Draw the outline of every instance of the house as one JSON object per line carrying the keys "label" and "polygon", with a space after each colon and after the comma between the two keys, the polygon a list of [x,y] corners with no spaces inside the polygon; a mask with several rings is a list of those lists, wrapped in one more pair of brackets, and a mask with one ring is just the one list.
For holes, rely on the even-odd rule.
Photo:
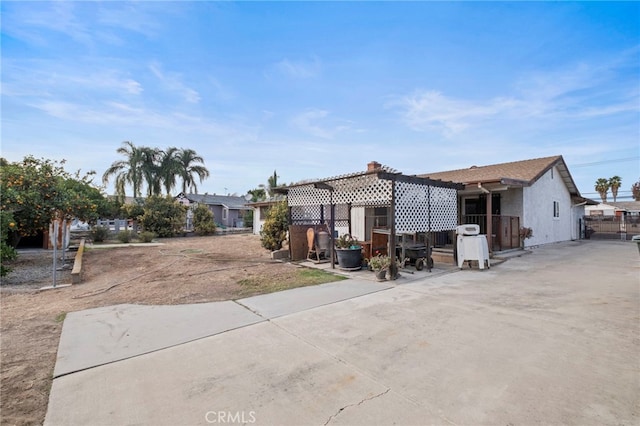
{"label": "house", "polygon": [[635,235],[640,235],[640,201],[627,201],[623,202],[614,202],[600,203],[596,205],[586,206],[586,210],[585,223],[588,228],[588,237],[596,239],[630,239]]}
{"label": "house", "polygon": [[317,231],[326,231],[334,238],[347,233],[362,242],[366,258],[377,252],[384,254],[395,249],[399,243],[410,241],[418,243],[428,243],[433,240],[434,233],[452,231],[458,224],[457,190],[461,190],[464,186],[457,183],[405,175],[374,161],[367,164],[367,170],[318,180],[304,181],[277,189],[281,193],[286,194],[290,213],[289,239],[290,257],[293,261],[307,258],[308,248],[308,232],[311,227]]}
{"label": "house", "polygon": [[[585,205],[598,203],[581,196],[562,155],[483,166],[473,166],[463,169],[422,174],[421,177],[451,181],[463,184],[464,188],[458,192],[459,202],[459,223],[475,223],[481,226],[481,233],[486,234],[490,242],[489,246],[492,251],[496,251],[519,247],[521,243],[525,247],[582,238]],[[530,227],[533,235],[521,242],[520,233]]]}
{"label": "house", "polygon": [[[244,197],[201,194],[188,194],[180,193],[174,198],[180,203],[187,206],[196,206],[199,204],[205,204],[214,215],[214,220],[217,225],[223,228],[244,228],[244,213],[251,210],[251,207],[247,206],[247,201]],[[189,211],[187,218],[187,229],[192,229],[191,218],[191,211]]]}
{"label": "house", "polygon": [[587,206],[585,209],[586,211],[586,215],[593,216],[623,216],[634,217],[640,215],[640,201],[629,201],[627,202],[614,202],[600,203],[596,205]]}

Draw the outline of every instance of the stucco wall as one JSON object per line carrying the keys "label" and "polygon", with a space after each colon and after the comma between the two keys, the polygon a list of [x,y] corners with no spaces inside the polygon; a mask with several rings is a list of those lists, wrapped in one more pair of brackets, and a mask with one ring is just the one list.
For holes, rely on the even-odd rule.
{"label": "stucco wall", "polygon": [[512,188],[507,191],[500,192],[501,196],[500,203],[501,212],[500,210],[501,215],[522,217],[523,211],[523,188]]}
{"label": "stucco wall", "polygon": [[[546,173],[530,187],[523,188],[523,212],[521,226],[533,228],[533,236],[524,242],[525,247],[556,242],[572,240],[572,228],[574,228],[571,198],[569,192],[555,167]],[[554,218],[554,201],[559,202],[559,217]]]}

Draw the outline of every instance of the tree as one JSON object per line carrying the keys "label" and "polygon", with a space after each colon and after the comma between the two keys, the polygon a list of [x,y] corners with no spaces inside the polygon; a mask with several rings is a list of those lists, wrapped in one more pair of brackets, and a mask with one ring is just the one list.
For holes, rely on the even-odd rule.
{"label": "tree", "polygon": [[160,196],[151,196],[146,199],[144,205],[144,214],[141,216],[140,221],[144,231],[152,232],[159,237],[173,237],[182,233],[186,222],[186,215],[187,207],[174,200],[171,196],[162,197]]}
{"label": "tree", "polygon": [[171,195],[172,192],[176,185],[176,178],[180,173],[180,164],[177,157],[179,150],[175,147],[170,147],[165,150],[160,152],[160,163],[159,167],[161,176],[160,177],[164,185],[167,195]]}
{"label": "tree", "polygon": [[282,201],[275,204],[270,208],[265,219],[261,233],[261,242],[263,247],[272,251],[281,249],[283,243],[286,239],[286,235],[288,230],[288,205],[286,201]]}
{"label": "tree", "polygon": [[124,198],[125,196],[125,188],[128,184],[132,186],[134,198],[141,197],[141,189],[143,181],[143,149],[136,147],[131,141],[125,141],[121,147],[117,149],[117,153],[125,156],[126,160],[120,160],[113,163],[105,172],[102,178],[103,184],[107,185],[110,177],[115,176],[115,186],[116,194]]}
{"label": "tree", "polygon": [[633,184],[631,189],[632,193],[632,195],[635,201],[640,201],[640,178],[638,181]]}
{"label": "tree", "polygon": [[17,255],[16,251],[9,240],[15,229],[15,222],[11,213],[6,211],[0,211],[0,276],[4,276],[12,270],[5,265],[6,261],[15,259]]}
{"label": "tree", "polygon": [[176,180],[179,176],[183,180],[182,188],[185,193],[192,187],[197,194],[196,175],[201,182],[209,176],[209,172],[204,166],[204,160],[193,149],[179,149],[171,146],[164,151],[157,148],[135,146],[132,142],[125,141],[121,147],[117,149],[117,153],[125,156],[125,159],[114,162],[105,172],[102,178],[103,184],[108,184],[110,178],[115,177],[114,184],[117,195],[124,199],[126,186],[130,185],[133,190],[133,197],[138,198],[142,196],[142,185],[146,184],[146,196],[161,195],[163,188],[169,195],[176,185]]}
{"label": "tree", "polygon": [[266,192],[263,184],[259,186],[260,187],[250,190],[247,191],[247,194],[251,196],[250,201],[253,202],[264,201],[266,198]]}
{"label": "tree", "polygon": [[22,162],[10,163],[4,161],[0,167],[0,206],[2,211],[12,212],[15,223],[15,230],[19,236],[28,236],[35,235],[40,231],[47,230],[53,218],[60,218],[69,219],[76,218],[88,222],[94,222],[99,216],[106,200],[100,190],[92,185],[92,171],[81,178],[78,172],[75,177],[66,172],[62,166],[64,161],[59,163],[54,161],[26,156]]}
{"label": "tree", "polygon": [[603,203],[607,203],[607,194],[610,187],[609,180],[604,178],[599,178],[595,183],[595,190],[599,193]]}
{"label": "tree", "polygon": [[147,184],[147,196],[160,195],[162,186],[161,178],[163,174],[161,170],[159,160],[161,155],[161,151],[158,148],[140,147],[141,155],[141,160],[140,164],[142,175]]}
{"label": "tree", "polygon": [[[204,166],[204,159],[191,149],[182,149],[177,152],[176,157],[178,164],[178,174],[182,179],[182,192],[186,194],[189,189],[193,188],[193,192],[197,194],[197,186],[195,182],[195,176],[197,176],[202,184],[204,179],[209,177],[209,171]],[[198,163],[202,163],[202,165],[196,164]]]}
{"label": "tree", "polygon": [[194,230],[197,235],[209,235],[214,234],[216,230],[216,226],[214,220],[214,215],[208,207],[204,204],[199,203],[193,211],[193,220]]}
{"label": "tree", "polygon": [[621,179],[618,175],[611,177],[608,182],[611,189],[611,192],[613,197],[613,201],[616,202],[618,193],[618,189],[620,188],[621,184]]}

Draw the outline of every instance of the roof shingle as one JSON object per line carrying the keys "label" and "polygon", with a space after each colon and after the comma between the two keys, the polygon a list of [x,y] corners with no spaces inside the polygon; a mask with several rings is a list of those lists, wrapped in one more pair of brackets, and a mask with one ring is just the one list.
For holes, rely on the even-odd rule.
{"label": "roof shingle", "polygon": [[462,183],[475,183],[498,182],[504,179],[523,181],[529,184],[534,182],[551,167],[562,161],[562,156],[547,157],[483,166],[473,166],[467,169],[463,169],[423,174],[418,176]]}

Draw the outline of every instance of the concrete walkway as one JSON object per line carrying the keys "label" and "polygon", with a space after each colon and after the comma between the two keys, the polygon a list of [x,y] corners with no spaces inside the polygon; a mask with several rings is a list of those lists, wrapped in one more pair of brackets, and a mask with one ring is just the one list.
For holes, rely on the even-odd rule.
{"label": "concrete walkway", "polygon": [[640,418],[640,263],[635,243],[603,242],[560,243],[534,250],[531,255],[513,259],[487,271],[465,270],[395,285],[355,280],[298,289],[231,302],[171,307],[140,307],[124,305],[69,314],[65,320],[45,425],[95,425],[134,424],[153,425],[260,424],[271,425],[386,424],[549,424],[602,425],[639,424]]}

